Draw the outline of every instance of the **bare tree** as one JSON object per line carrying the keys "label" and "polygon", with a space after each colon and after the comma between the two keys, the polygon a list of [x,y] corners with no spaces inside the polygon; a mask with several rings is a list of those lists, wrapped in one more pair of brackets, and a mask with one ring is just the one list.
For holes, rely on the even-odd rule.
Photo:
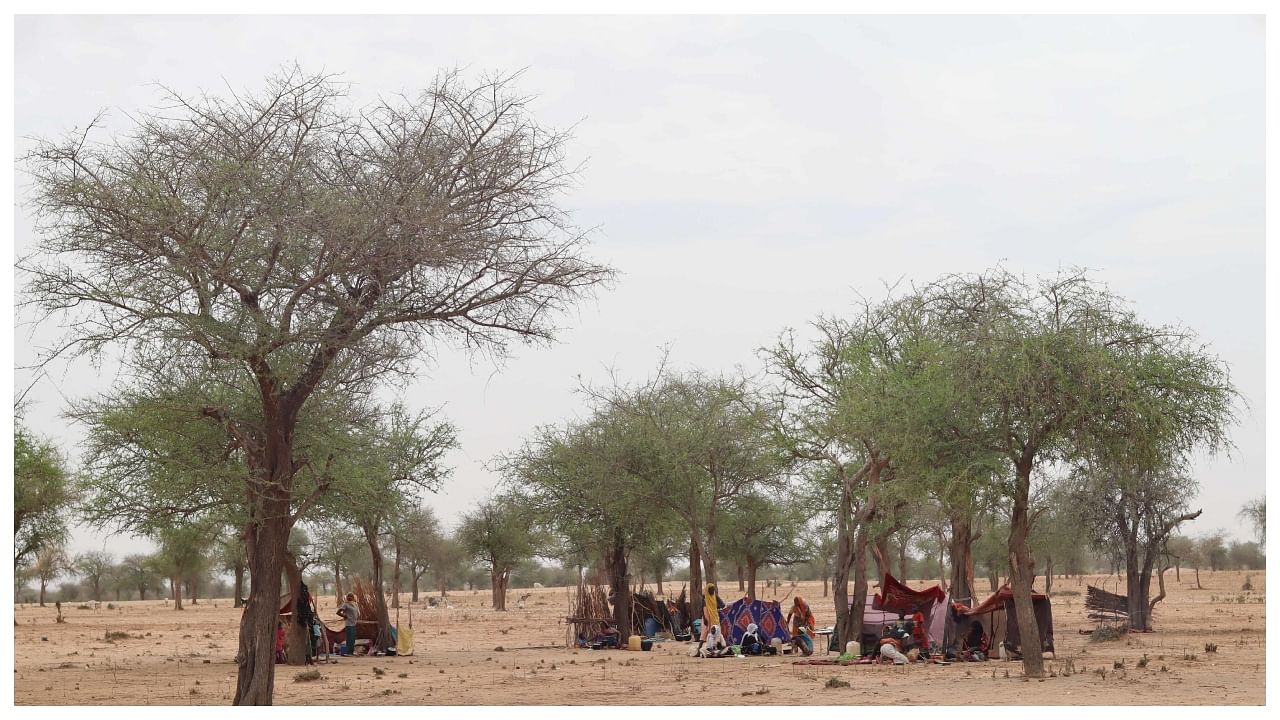
{"label": "bare tree", "polygon": [[357,388],[388,374],[406,373],[441,340],[503,358],[513,338],[529,343],[554,339],[554,317],[610,277],[610,270],[584,258],[586,241],[556,202],[574,174],[563,162],[566,134],[542,129],[530,116],[527,99],[514,94],[509,79],[496,78],[469,87],[455,74],[442,74],[421,95],[389,97],[357,111],[344,106],[346,87],[329,77],[291,69],[268,79],[263,92],[191,98],[166,89],[164,107],[137,115],[133,131],[101,142],[94,139],[97,121],[61,140],[38,140],[23,163],[31,176],[41,239],[37,252],[19,263],[40,322],[57,313],[68,333],[42,360],[124,348],[126,367],[140,373],[174,364],[236,373],[257,390],[257,403],[231,408],[211,397],[201,414],[224,428],[248,468],[244,536],[253,584],[241,627],[236,704],[270,704],[274,683],[273,642],[278,599],[275,584],[256,581],[280,576],[290,528],[326,488],[322,482],[304,498],[294,492],[293,477],[311,461],[294,453],[294,435],[309,399],[323,384]]}

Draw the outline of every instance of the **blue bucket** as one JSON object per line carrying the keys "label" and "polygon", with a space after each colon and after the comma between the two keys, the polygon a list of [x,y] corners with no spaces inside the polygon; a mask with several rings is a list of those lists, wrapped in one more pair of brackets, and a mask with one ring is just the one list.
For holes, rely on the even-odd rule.
{"label": "blue bucket", "polygon": [[694,639],[700,638],[701,632],[702,623],[701,619],[694,619],[691,626]]}

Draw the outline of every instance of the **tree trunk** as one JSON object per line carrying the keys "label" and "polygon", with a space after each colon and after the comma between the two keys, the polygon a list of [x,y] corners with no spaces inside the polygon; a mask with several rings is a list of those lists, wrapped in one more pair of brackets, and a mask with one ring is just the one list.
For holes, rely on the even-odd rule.
{"label": "tree trunk", "polygon": [[412,564],[410,569],[411,579],[411,603],[415,603],[419,601],[419,585],[421,576],[425,573],[425,569],[420,569],[416,564]]}
{"label": "tree trunk", "polygon": [[[975,606],[974,589],[974,567],[972,551],[973,537],[972,521],[969,515],[957,512],[950,516],[951,536],[948,548],[951,562],[950,589],[952,600],[962,602],[970,606]],[[997,589],[993,583],[992,588],[993,593]]]}
{"label": "tree trunk", "polygon": [[615,531],[614,540],[608,556],[608,565],[611,594],[613,601],[613,618],[619,634],[620,647],[626,648],[632,633],[632,592],[628,573],[626,547],[620,531]]}
{"label": "tree trunk", "polygon": [[1017,462],[1017,478],[1013,508],[1010,519],[1009,554],[1011,587],[1020,639],[1024,673],[1027,677],[1040,678],[1044,676],[1043,650],[1039,637],[1038,625],[1034,612],[1032,597],[1032,587],[1035,571],[1028,543],[1030,530],[1029,501],[1030,476],[1032,468],[1032,460],[1028,458]]}
{"label": "tree trunk", "polygon": [[238,659],[240,663],[234,705],[271,705],[273,697],[275,668],[274,651],[276,628],[279,617],[280,579],[292,522],[287,491],[282,492],[277,484],[268,484],[265,492],[272,494],[260,499],[262,506],[256,520],[251,520],[246,529],[246,544],[251,581],[248,602],[241,618]]}
{"label": "tree trunk", "polygon": [[1197,564],[1194,569],[1195,569],[1195,580],[1197,589],[1203,590],[1200,579],[1199,574],[1199,565]]}
{"label": "tree trunk", "polygon": [[371,554],[371,580],[374,591],[375,617],[378,624],[378,630],[372,648],[377,649],[384,649],[390,645],[390,619],[383,587],[383,557],[378,543],[379,527],[375,525],[368,525],[363,528],[368,546]]}
{"label": "tree trunk", "polygon": [[194,605],[198,604],[199,579],[193,576],[189,582],[189,592],[191,603],[189,604]]}
{"label": "tree trunk", "polygon": [[345,598],[342,590],[341,575],[341,569],[340,562],[335,561],[334,568],[334,583],[335,597],[336,601],[339,606],[344,602]]}
{"label": "tree trunk", "polygon": [[491,603],[494,610],[502,611],[506,611],[505,602],[506,591],[505,582],[505,571],[499,571],[496,564],[491,571]]}
{"label": "tree trunk", "polygon": [[402,586],[401,581],[402,578],[401,573],[402,551],[400,539],[397,534],[394,538],[394,566],[393,583],[394,593],[392,601],[392,609],[400,609],[400,602],[399,598]]}
{"label": "tree trunk", "polygon": [[[868,532],[865,521],[859,524],[855,534],[853,553],[853,591],[852,606],[849,611],[850,615],[850,639],[860,642],[864,624],[867,596],[870,590],[870,584],[867,571]],[[840,648],[843,652],[844,644],[849,641],[842,638]]]}
{"label": "tree trunk", "polygon": [[660,563],[655,569],[655,576],[657,591],[658,595],[662,596],[665,595],[663,588],[663,573],[662,566]]}
{"label": "tree trunk", "polygon": [[849,641],[855,638],[848,593],[849,573],[854,558],[853,515],[851,494],[847,479],[841,482],[840,497],[837,514],[837,549],[832,581],[833,597],[836,620],[836,635],[839,648],[844,648]]}
{"label": "tree trunk", "polygon": [[286,661],[288,665],[297,666],[305,665],[308,659],[307,651],[310,629],[298,623],[298,600],[300,596],[302,577],[295,555],[287,549],[282,560],[291,613],[285,624],[286,638],[285,642],[286,652]]}
{"label": "tree trunk", "polygon": [[171,577],[171,586],[174,603],[174,609],[179,611],[184,609],[182,599],[182,582],[177,576]]}
{"label": "tree trunk", "polygon": [[905,582],[908,578],[908,550],[906,538],[903,538],[899,546],[898,569],[900,578]]}
{"label": "tree trunk", "polygon": [[693,619],[701,619],[704,603],[704,594],[700,547],[695,534],[691,538],[690,544],[689,559],[690,588],[689,605],[691,616],[687,620],[691,627]]}
{"label": "tree trunk", "polygon": [[868,546],[870,550],[876,566],[876,574],[875,578],[878,582],[882,581],[886,573],[890,572],[891,568],[889,563],[888,538],[886,534],[880,534],[871,541]]}
{"label": "tree trunk", "polygon": [[47,585],[47,581],[42,579],[39,584],[39,607],[46,607],[45,602]]}
{"label": "tree trunk", "polygon": [[738,590],[740,593],[745,591],[746,587],[745,581],[744,568],[742,564],[738,563],[736,567],[737,572]]}
{"label": "tree trunk", "polygon": [[1045,591],[1045,595],[1047,596],[1051,593],[1052,575],[1052,567],[1053,565],[1051,556],[1050,558],[1046,558],[1045,573],[1046,586]]}
{"label": "tree trunk", "polygon": [[707,584],[716,584],[718,593],[722,592],[722,588],[719,588],[717,569],[718,560],[715,555],[716,547],[716,540],[714,528],[706,530],[700,549],[703,567],[703,581]]}
{"label": "tree trunk", "polygon": [[758,564],[749,560],[747,566],[747,596],[752,601],[757,600],[756,588]]}
{"label": "tree trunk", "polygon": [[234,566],[234,599],[233,608],[240,608],[244,606],[243,600],[244,596],[244,577],[245,567],[243,562],[237,562]]}

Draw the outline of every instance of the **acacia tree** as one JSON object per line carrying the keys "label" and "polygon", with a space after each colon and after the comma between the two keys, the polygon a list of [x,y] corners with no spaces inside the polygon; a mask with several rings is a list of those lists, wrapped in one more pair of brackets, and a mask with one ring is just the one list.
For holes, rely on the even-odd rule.
{"label": "acacia tree", "polygon": [[571,423],[565,428],[542,427],[520,450],[498,460],[513,490],[525,496],[532,512],[566,541],[559,554],[599,559],[608,574],[614,619],[624,644],[631,633],[632,584],[629,558],[637,549],[653,543],[665,535],[669,524],[653,502],[643,480],[628,469],[649,462],[639,457],[649,451],[646,438],[637,420],[622,412],[601,410],[584,423]]}
{"label": "acacia tree", "polygon": [[117,570],[117,577],[124,579],[131,589],[137,589],[139,600],[146,601],[147,591],[152,591],[157,588],[159,577],[158,566],[153,557],[140,554],[132,554],[123,558]]}
{"label": "acacia tree", "polygon": [[[796,349],[793,331],[784,332],[774,347],[762,349],[768,373],[779,380],[779,416],[775,422],[775,438],[796,458],[809,464],[814,493],[826,497],[826,507],[832,507],[836,530],[836,554],[832,575],[837,641],[841,647],[860,636],[869,586],[867,567],[868,548],[880,547],[892,528],[881,516],[886,507],[881,501],[886,481],[893,477],[890,454],[884,447],[877,404],[884,396],[885,369],[894,362],[901,325],[895,305],[889,301],[877,304],[865,300],[851,319],[819,318],[812,325],[819,335],[808,351]],[[852,573],[852,600],[849,584]]]}
{"label": "acacia tree", "polygon": [[209,561],[207,551],[216,534],[216,530],[206,525],[196,524],[185,524],[162,529],[154,534],[161,548],[156,556],[160,566],[170,581],[175,610],[183,610],[183,581],[193,573],[203,572]]}
{"label": "acacia tree", "polygon": [[72,484],[61,455],[53,445],[33,435],[21,425],[21,417],[16,417],[14,425],[13,485],[14,493],[14,570],[33,560],[42,549],[61,545],[67,538],[67,511],[75,500]]}
{"label": "acacia tree", "polygon": [[534,514],[522,498],[511,495],[499,495],[478,503],[472,511],[464,514],[456,534],[460,545],[477,561],[485,566],[490,575],[492,604],[494,610],[505,611],[506,594],[511,572],[523,561],[536,555],[541,541],[540,534],[531,521]]}
{"label": "acacia tree", "polygon": [[[403,553],[408,566],[411,591],[411,602],[417,602],[419,598],[420,581],[422,577],[431,567],[431,548],[442,540],[442,533],[439,521],[430,508],[425,506],[411,507],[397,518],[392,531]],[[397,582],[397,601],[399,590],[399,583]]]}
{"label": "acacia tree", "polygon": [[726,557],[739,561],[745,569],[746,596],[752,600],[757,599],[757,572],[762,565],[789,566],[805,562],[814,556],[815,548],[802,537],[807,519],[801,504],[787,498],[775,498],[756,493],[750,493],[737,499],[727,513],[722,551]]}
{"label": "acacia tree", "polygon": [[434,421],[432,411],[410,415],[403,406],[395,405],[382,414],[379,421],[362,430],[354,439],[354,450],[336,462],[335,473],[345,478],[345,482],[327,496],[324,502],[327,516],[333,520],[350,522],[360,529],[371,559],[371,582],[376,591],[374,600],[378,630],[375,647],[384,647],[390,644],[390,618],[383,592],[383,572],[384,558],[381,544],[389,523],[417,502],[417,494],[423,491],[435,492],[450,471],[441,464],[443,456],[457,445],[455,428],[446,421]]}
{"label": "acacia tree", "polygon": [[616,382],[608,391],[581,388],[600,410],[625,416],[633,432],[644,439],[645,452],[629,455],[626,470],[640,481],[650,503],[676,515],[688,531],[692,612],[696,616],[701,613],[703,582],[716,582],[721,516],[737,497],[754,490],[780,486],[790,456],[773,442],[770,420],[774,412],[760,392],[744,377],[708,375],[700,372],[668,373],[664,359],[655,377],[646,383],[626,387]]}
{"label": "acacia tree", "polygon": [[[931,330],[941,349],[934,363],[949,382],[945,405],[954,436],[976,448],[1001,454],[1008,470],[996,487],[1010,502],[1009,565],[1020,637],[1039,638],[1031,600],[1031,586],[1036,574],[1029,542],[1036,511],[1032,508],[1033,481],[1042,486],[1046,468],[1109,453],[1126,440],[1141,440],[1138,461],[1147,462],[1165,445],[1179,452],[1200,442],[1215,450],[1224,442],[1224,422],[1218,402],[1207,408],[1184,404],[1188,388],[1181,385],[1176,369],[1203,373],[1186,382],[1222,380],[1217,362],[1187,346],[1192,335],[1181,328],[1153,327],[1141,322],[1121,299],[1077,270],[1029,283],[999,268],[981,275],[948,276],[921,291]],[[1028,642],[1022,649],[1025,674],[1036,677],[1044,674],[1040,643]]]}
{"label": "acacia tree", "polygon": [[1241,519],[1248,521],[1253,527],[1259,543],[1265,545],[1265,530],[1266,512],[1265,507],[1266,499],[1263,497],[1247,502],[1241,509],[1238,515]]}
{"label": "acacia tree", "polygon": [[55,579],[71,570],[71,566],[61,545],[45,545],[36,555],[34,560],[29,569],[29,575],[37,580],[39,589],[39,607],[45,607],[46,592],[49,584]]}
{"label": "acacia tree", "polygon": [[314,523],[311,535],[315,538],[312,544],[313,555],[318,563],[322,563],[333,571],[335,599],[340,604],[344,596],[342,581],[344,567],[348,567],[348,562],[364,545],[363,540],[357,532],[345,523],[327,520]]}
{"label": "acacia tree", "polygon": [[92,600],[100,601],[104,581],[108,581],[114,569],[114,557],[108,552],[88,552],[75,556],[72,564],[77,574],[87,582],[92,592]]}
{"label": "acacia tree", "polygon": [[[554,315],[607,278],[609,270],[583,259],[584,235],[573,230],[556,200],[572,175],[563,162],[566,135],[541,129],[504,78],[469,87],[454,74],[442,75],[422,94],[384,99],[354,112],[342,106],[346,89],[333,79],[292,70],[268,79],[263,92],[191,98],[169,90],[164,109],[138,114],[133,132],[100,142],[94,124],[61,140],[39,140],[26,156],[41,238],[38,252],[20,263],[33,303],[48,314],[65,313],[69,334],[50,357],[124,347],[126,367],[149,355],[236,373],[256,390],[256,401],[243,412],[210,400],[201,413],[230,435],[248,470],[241,490],[247,506],[244,534],[253,578],[279,577],[290,529],[312,500],[292,482],[307,460],[294,450],[295,433],[313,394],[326,383],[347,386],[406,371],[433,341],[449,340],[502,357],[510,339],[551,340]],[[241,628],[236,704],[270,704],[274,682],[273,639],[277,609],[273,583],[254,582]]]}

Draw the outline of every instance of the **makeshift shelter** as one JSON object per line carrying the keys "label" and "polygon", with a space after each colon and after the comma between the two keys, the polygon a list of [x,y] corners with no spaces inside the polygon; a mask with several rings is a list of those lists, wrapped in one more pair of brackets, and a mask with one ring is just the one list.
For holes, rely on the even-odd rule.
{"label": "makeshift shelter", "polygon": [[656,598],[652,593],[645,591],[633,593],[632,604],[632,634],[639,635],[643,637],[650,637],[662,632],[671,633],[673,637],[677,627],[666,602]]}
{"label": "makeshift shelter", "polygon": [[[973,622],[981,623],[990,640],[992,649],[1004,642],[1006,646],[1016,650],[1022,646],[1017,623],[1012,591],[1006,584],[985,601],[971,608],[959,603],[952,603],[954,631],[950,638],[963,637]],[[1051,603],[1048,596],[1032,592],[1033,608],[1037,623],[1042,651],[1054,653],[1053,629]]]}
{"label": "makeshift shelter", "polygon": [[720,614],[722,631],[731,645],[739,644],[749,625],[754,623],[758,626],[761,639],[766,645],[775,637],[785,643],[790,641],[780,603],[775,601],[750,600],[744,597],[729,604],[720,610]]}
{"label": "makeshift shelter", "polygon": [[901,619],[910,619],[917,611],[924,616],[924,633],[929,646],[945,647],[947,640],[949,596],[939,585],[922,590],[913,590],[887,572],[882,580],[880,592],[867,597],[863,618],[862,635],[859,639],[864,649],[877,646],[884,627],[894,625]]}

